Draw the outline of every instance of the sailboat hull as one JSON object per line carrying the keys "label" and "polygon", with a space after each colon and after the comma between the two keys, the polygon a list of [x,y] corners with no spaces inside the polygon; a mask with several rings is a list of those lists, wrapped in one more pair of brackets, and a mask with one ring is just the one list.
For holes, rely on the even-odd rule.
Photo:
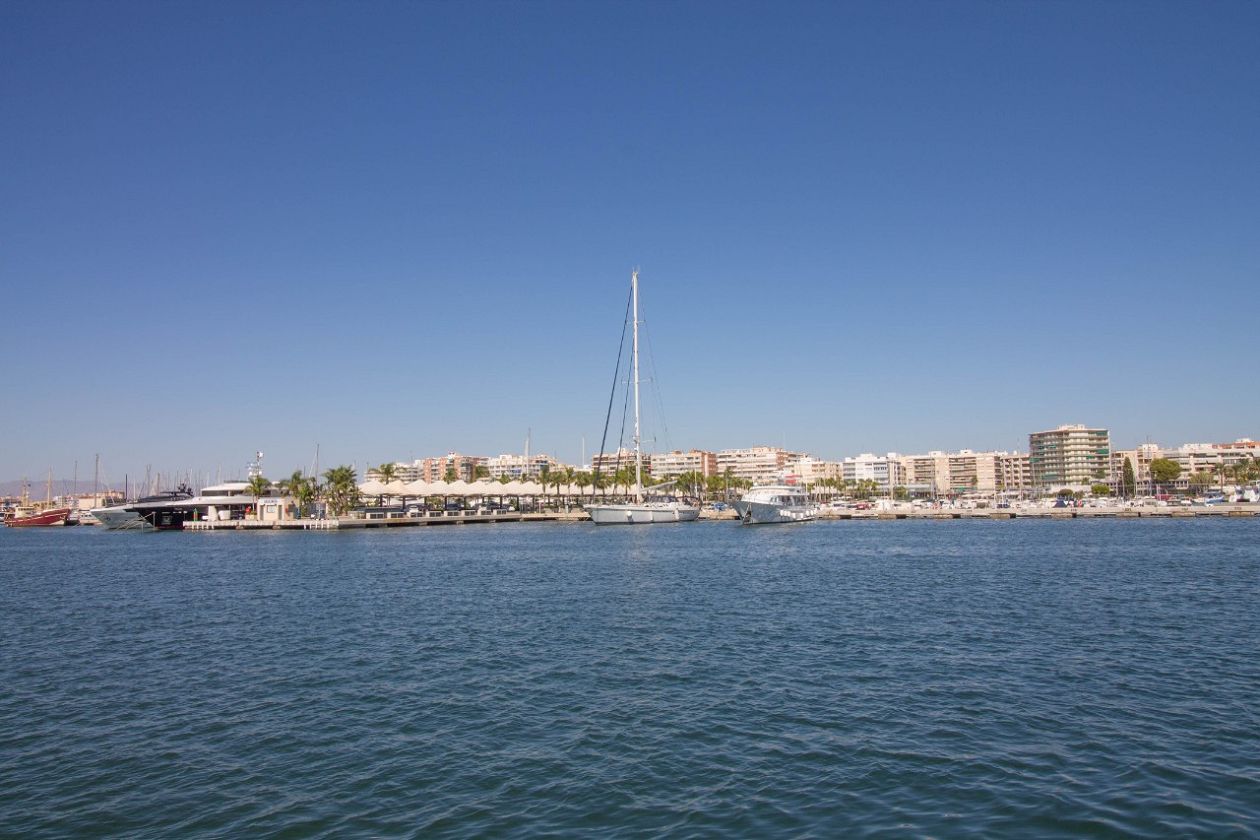
{"label": "sailboat hull", "polygon": [[699,508],[691,505],[668,503],[643,503],[641,504],[616,504],[592,506],[587,508],[593,522],[598,525],[627,524],[657,524],[692,521],[699,517]]}

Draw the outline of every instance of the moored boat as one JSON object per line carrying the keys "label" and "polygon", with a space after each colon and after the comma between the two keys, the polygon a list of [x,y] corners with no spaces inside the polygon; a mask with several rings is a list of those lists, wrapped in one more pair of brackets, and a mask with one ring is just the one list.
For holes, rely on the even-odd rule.
{"label": "moored boat", "polygon": [[147,530],[152,527],[137,508],[141,505],[157,505],[184,501],[192,498],[196,495],[187,487],[183,485],[177,489],[143,497],[135,501],[93,509],[89,512],[100,525],[109,530]]}
{"label": "moored boat", "polygon": [[733,504],[743,524],[774,524],[809,521],[818,517],[819,506],[810,499],[807,490],[802,486],[784,483],[751,488]]}
{"label": "moored boat", "polygon": [[52,478],[49,470],[47,499],[44,503],[31,503],[29,496],[29,485],[23,483],[22,503],[4,516],[3,524],[8,527],[31,527],[64,526],[71,510],[68,506],[53,505],[51,494]]}
{"label": "moored boat", "polygon": [[[700,507],[668,495],[653,496],[646,493],[642,483],[643,475],[640,424],[640,412],[638,270],[632,272],[631,288],[633,329],[632,358],[633,373],[635,480],[633,491],[634,502],[589,505],[586,509],[593,522],[598,525],[627,524],[655,524],[694,521],[699,517]],[[662,489],[671,485],[666,483],[648,490]]]}
{"label": "moored boat", "polygon": [[23,505],[16,508],[12,514],[5,517],[4,526],[13,527],[60,526],[64,525],[71,511],[70,507],[43,508],[27,505]]}

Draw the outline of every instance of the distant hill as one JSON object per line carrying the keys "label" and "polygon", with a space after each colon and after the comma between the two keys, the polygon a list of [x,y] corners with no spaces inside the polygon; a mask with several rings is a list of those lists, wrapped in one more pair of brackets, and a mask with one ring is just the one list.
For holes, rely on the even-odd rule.
{"label": "distant hill", "polygon": [[[52,484],[52,496],[71,494],[91,494],[94,488],[92,479],[80,479],[77,483],[72,479],[59,479],[54,477]],[[9,496],[20,497],[23,483],[21,479],[0,482],[0,496]],[[47,478],[39,480],[28,479],[30,497],[35,500],[44,499],[46,492]],[[99,488],[102,493],[111,488],[102,482]],[[123,490],[122,485],[118,484],[114,489]]]}

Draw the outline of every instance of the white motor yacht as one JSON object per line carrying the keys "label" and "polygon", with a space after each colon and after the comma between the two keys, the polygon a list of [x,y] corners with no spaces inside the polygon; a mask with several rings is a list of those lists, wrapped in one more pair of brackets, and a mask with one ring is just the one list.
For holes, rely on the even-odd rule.
{"label": "white motor yacht", "polygon": [[744,524],[771,524],[810,521],[818,517],[819,506],[810,499],[807,490],[802,486],[785,484],[754,487],[749,489],[740,500],[732,503]]}
{"label": "white motor yacht", "polygon": [[147,496],[134,501],[93,509],[89,513],[103,527],[110,530],[147,530],[152,527],[135,508],[139,505],[151,505],[184,501],[194,497],[192,491],[184,485],[178,489]]}

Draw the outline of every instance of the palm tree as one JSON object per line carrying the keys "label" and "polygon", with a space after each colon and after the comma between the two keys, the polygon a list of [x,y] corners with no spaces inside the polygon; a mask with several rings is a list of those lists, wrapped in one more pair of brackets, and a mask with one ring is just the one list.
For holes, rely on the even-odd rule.
{"label": "palm tree", "polygon": [[284,493],[293,499],[297,510],[297,518],[302,518],[305,506],[312,500],[314,493],[313,480],[306,478],[301,470],[295,470],[290,477],[279,482],[278,485]]}
{"label": "palm tree", "polygon": [[458,474],[454,467],[448,467],[444,474],[443,480],[447,483],[452,483],[458,480]]}
{"label": "palm tree", "polygon": [[346,512],[358,502],[359,495],[355,470],[350,466],[343,465],[327,470],[324,475],[325,481],[324,492],[331,512],[335,515],[340,515]]}
{"label": "palm tree", "polygon": [[586,487],[591,485],[593,481],[591,474],[584,471],[578,471],[573,478],[573,483],[577,485],[580,491],[580,495],[584,495],[584,491]]}
{"label": "palm tree", "polygon": [[398,475],[397,464],[392,463],[383,463],[375,469],[378,474],[378,480],[384,484],[388,484],[396,479]]}
{"label": "palm tree", "polygon": [[248,485],[250,492],[255,498],[254,512],[255,518],[260,518],[260,511],[256,500],[265,495],[272,485],[271,481],[260,475],[254,475],[249,478]]}
{"label": "palm tree", "polygon": [[474,480],[488,478],[490,477],[490,471],[488,466],[484,465],[475,465],[473,472],[473,476]]}

